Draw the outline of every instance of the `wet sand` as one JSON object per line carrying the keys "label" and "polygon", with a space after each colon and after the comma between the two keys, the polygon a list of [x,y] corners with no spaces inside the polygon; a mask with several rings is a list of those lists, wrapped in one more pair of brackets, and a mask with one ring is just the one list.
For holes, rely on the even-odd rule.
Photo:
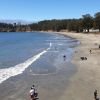
{"label": "wet sand", "polygon": [[[39,99],[42,100],[61,100],[62,96],[63,96],[67,89],[70,85],[70,78],[74,76],[77,71],[77,70],[76,66],[71,63],[70,60],[63,60],[63,52],[61,52],[58,54],[54,53],[49,51],[47,54],[45,54],[31,66],[25,70],[25,72],[23,74],[10,78],[6,81],[1,84],[0,87],[0,96],[1,100],[30,100],[29,93],[30,88],[33,84],[34,83],[36,87],[39,94]],[[47,73],[40,75],[34,75],[34,68],[32,66],[36,67],[40,66],[41,68],[45,68],[45,66],[50,66],[51,69],[49,69],[49,72],[51,73]],[[56,67],[59,69],[55,71],[54,67]],[[46,64],[43,63],[45,62]],[[53,70],[51,70],[52,68]],[[45,71],[47,71],[46,69]]]}
{"label": "wet sand", "polygon": [[[71,37],[75,38],[81,42],[81,43],[77,48],[76,46],[75,51],[72,61],[72,63],[76,65],[77,67],[77,72],[74,76],[70,78],[70,84],[64,93],[61,99],[62,100],[64,100],[68,98],[70,100],[94,100],[94,96],[93,93],[96,88],[98,91],[98,96],[100,99],[100,49],[98,48],[100,43],[100,35],[89,34],[75,33],[59,33],[62,34],[67,35]],[[86,57],[87,57],[87,60],[81,60],[80,58],[81,56]],[[89,50],[92,50],[92,53],[90,54]]]}
{"label": "wet sand", "polygon": [[[98,47],[98,46],[100,43],[100,35],[87,34],[75,33],[67,33],[61,32],[63,33],[58,33],[56,34],[61,34],[69,36],[76,39],[80,41],[80,45],[79,46],[75,48],[75,52],[73,56],[73,59],[69,63],[64,62],[59,63],[60,61],[56,62],[57,66],[62,67],[64,67],[63,70],[58,71],[57,73],[46,75],[37,75],[33,76],[31,72],[29,74],[30,68],[29,68],[21,75],[19,75],[13,78],[11,78],[2,84],[0,86],[0,91],[2,91],[2,93],[0,93],[0,98],[3,98],[0,100],[30,100],[29,95],[29,90],[32,83],[35,83],[38,91],[39,93],[39,99],[42,100],[84,100],[94,100],[93,93],[96,88],[98,91],[98,97],[100,97],[100,55],[100,50]],[[87,57],[87,60],[81,60],[80,57],[83,56]],[[90,48],[92,51],[92,53],[89,52]],[[49,60],[51,59],[46,59]],[[6,88],[6,92],[5,90]],[[51,63],[52,65],[52,62]],[[57,64],[58,63],[60,64]]]}

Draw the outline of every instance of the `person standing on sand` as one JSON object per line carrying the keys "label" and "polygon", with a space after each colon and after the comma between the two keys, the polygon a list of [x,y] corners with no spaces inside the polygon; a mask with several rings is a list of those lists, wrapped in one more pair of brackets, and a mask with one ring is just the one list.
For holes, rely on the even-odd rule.
{"label": "person standing on sand", "polygon": [[94,99],[97,100],[97,90],[95,90],[94,93]]}
{"label": "person standing on sand", "polygon": [[90,55],[92,52],[92,50],[90,50]]}
{"label": "person standing on sand", "polygon": [[35,98],[35,89],[34,85],[33,85],[30,90],[30,94],[31,100],[34,100]]}

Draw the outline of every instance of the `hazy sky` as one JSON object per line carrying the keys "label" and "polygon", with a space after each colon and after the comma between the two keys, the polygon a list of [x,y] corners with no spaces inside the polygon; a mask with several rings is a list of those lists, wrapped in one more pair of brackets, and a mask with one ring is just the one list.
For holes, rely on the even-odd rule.
{"label": "hazy sky", "polygon": [[21,19],[29,21],[35,21],[47,19],[58,19],[75,18],[79,18],[83,15],[89,13],[92,15],[94,15],[94,13],[99,12],[100,12],[100,0],[0,0],[0,19]]}

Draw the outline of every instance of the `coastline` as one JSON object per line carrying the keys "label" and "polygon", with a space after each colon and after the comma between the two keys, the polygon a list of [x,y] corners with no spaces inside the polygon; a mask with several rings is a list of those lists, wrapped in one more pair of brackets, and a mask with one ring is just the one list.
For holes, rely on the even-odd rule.
{"label": "coastline", "polygon": [[[3,82],[0,86],[0,91],[2,91],[0,95],[0,98],[2,98],[2,100],[30,100],[29,92],[30,88],[34,83],[36,87],[39,94],[39,99],[44,100],[60,100],[60,98],[61,98],[68,87],[70,83],[69,79],[77,72],[77,67],[72,64],[71,64],[69,60],[64,61],[62,57],[63,55],[67,53],[69,55],[67,55],[70,59],[70,56],[69,51],[66,51],[67,47],[67,45],[65,45],[65,46],[62,50],[62,47],[57,50],[61,50],[63,52],[49,52],[38,59],[39,60],[35,62],[21,74],[10,78]],[[38,67],[39,66],[40,68],[47,67],[52,69],[48,70],[51,74],[42,75],[40,74],[34,74],[34,68],[32,70],[32,66],[34,67]],[[69,43],[71,43],[71,46],[75,44],[72,43],[75,41],[71,40],[74,41]],[[64,38],[66,42],[66,37],[64,37]],[[57,70],[54,68],[57,67]],[[61,35],[61,39],[63,39],[62,37]],[[51,51],[53,50],[52,48]],[[60,39],[60,36],[59,37]],[[58,43],[59,45],[59,42]]]}
{"label": "coastline", "polygon": [[[61,100],[65,100],[65,98],[68,98],[70,100],[93,100],[94,98],[94,97],[93,93],[96,88],[98,92],[98,97],[100,97],[100,79],[99,81],[100,77],[100,60],[99,62],[100,56],[100,52],[99,45],[100,43],[99,38],[100,40],[100,35],[91,34],[75,33],[58,32],[58,34],[60,34],[64,35],[69,36],[76,39],[80,41],[80,45],[75,48],[75,52],[73,56],[72,63],[76,65],[77,67],[77,72],[72,78],[71,76],[70,83],[70,84],[66,91],[62,97]],[[87,60],[81,60],[80,57],[87,57]],[[89,50],[92,50],[92,53],[90,54]]]}
{"label": "coastline", "polygon": [[[98,47],[98,46],[100,43],[99,38],[100,40],[100,35],[89,34],[75,33],[57,32],[48,32],[51,33],[51,34],[54,33],[61,35],[67,36],[75,39],[81,42],[80,43],[80,44],[74,48],[75,50],[71,62],[71,64],[64,64],[60,66],[69,66],[60,72],[56,74],[54,74],[43,76],[36,75],[36,76],[30,74],[29,72],[30,68],[29,68],[21,75],[16,76],[9,79],[1,85],[0,84],[0,89],[2,92],[0,96],[0,97],[4,99],[1,100],[14,100],[12,99],[19,100],[30,100],[29,95],[29,91],[30,87],[34,81],[38,88],[39,95],[39,99],[44,100],[67,100],[65,99],[74,100],[94,100],[93,93],[96,88],[98,91],[98,97],[100,97],[100,83],[99,79],[100,75],[100,67],[99,69],[100,61],[99,63],[100,55],[100,50]],[[81,60],[80,57],[83,56],[87,57],[87,60]],[[89,52],[90,48],[92,51],[92,53]],[[5,92],[4,88],[8,90]],[[47,56],[46,58],[48,58]],[[41,57],[40,59],[42,59]],[[8,93],[10,94],[7,94]]]}

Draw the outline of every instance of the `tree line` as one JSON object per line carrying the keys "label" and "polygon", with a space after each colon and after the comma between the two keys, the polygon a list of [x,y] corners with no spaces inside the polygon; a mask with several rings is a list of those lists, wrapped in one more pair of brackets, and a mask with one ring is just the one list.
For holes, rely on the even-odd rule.
{"label": "tree line", "polygon": [[19,32],[32,31],[30,28],[30,25],[22,25],[18,23],[19,24],[14,23],[14,24],[0,23],[0,32]]}
{"label": "tree line", "polygon": [[81,32],[86,31],[84,32],[89,32],[89,29],[93,28],[94,29],[99,29],[99,33],[100,31],[100,12],[98,12],[93,15],[95,16],[92,16],[89,14],[82,15],[82,18],[76,19],[58,19],[60,20],[55,19],[51,20],[47,20],[39,21],[39,22],[26,25],[24,25],[13,23],[15,24],[0,23],[0,31],[11,31],[13,32],[18,31],[22,31],[20,32],[25,31],[46,31],[50,30],[55,31],[67,30],[70,31]]}

